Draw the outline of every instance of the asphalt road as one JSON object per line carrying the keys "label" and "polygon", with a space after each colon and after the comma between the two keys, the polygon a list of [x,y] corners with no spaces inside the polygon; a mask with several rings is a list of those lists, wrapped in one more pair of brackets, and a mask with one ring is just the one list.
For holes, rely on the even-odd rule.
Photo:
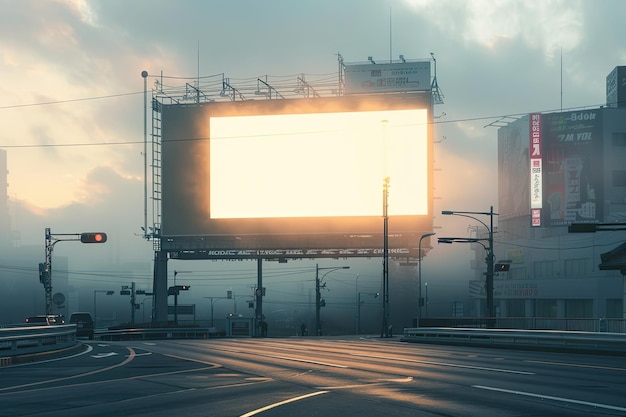
{"label": "asphalt road", "polygon": [[461,417],[484,416],[548,416],[553,417],[626,416],[626,361],[621,357],[566,354],[412,344],[393,339],[345,337],[337,338],[295,338],[185,340],[112,342],[85,342],[85,352],[71,357],[0,368],[0,416],[152,416],[230,416],[297,417],[312,416],[335,417],[360,416],[456,416]]}

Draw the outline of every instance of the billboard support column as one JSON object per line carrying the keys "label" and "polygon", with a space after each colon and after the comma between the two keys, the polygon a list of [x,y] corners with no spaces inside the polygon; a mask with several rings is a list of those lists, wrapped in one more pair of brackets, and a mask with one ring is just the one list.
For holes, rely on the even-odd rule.
{"label": "billboard support column", "polygon": [[168,299],[167,276],[167,252],[162,250],[158,251],[155,251],[153,281],[153,298],[152,323],[162,323],[167,324],[168,318]]}

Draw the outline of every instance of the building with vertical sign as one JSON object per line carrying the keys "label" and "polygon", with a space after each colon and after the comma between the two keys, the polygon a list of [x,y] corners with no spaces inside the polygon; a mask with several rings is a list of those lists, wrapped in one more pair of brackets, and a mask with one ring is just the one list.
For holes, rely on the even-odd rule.
{"label": "building with vertical sign", "polygon": [[[626,317],[624,298],[625,278],[618,270],[600,270],[601,255],[618,247],[625,241],[626,231],[612,231],[584,234],[568,234],[568,226],[574,223],[609,223],[626,221],[626,67],[616,67],[607,78],[607,106],[570,111],[528,114],[498,129],[498,224],[494,245],[497,258],[511,260],[510,271],[497,273],[494,285],[496,312],[500,317],[619,318]],[[470,285],[470,291],[477,300],[485,297],[479,286]]]}

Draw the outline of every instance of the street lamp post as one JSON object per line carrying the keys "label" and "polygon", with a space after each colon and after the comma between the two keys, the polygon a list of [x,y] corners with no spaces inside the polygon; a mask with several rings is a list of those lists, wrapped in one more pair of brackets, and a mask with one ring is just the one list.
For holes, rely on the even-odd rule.
{"label": "street lamp post", "polygon": [[214,327],[214,303],[217,301],[225,299],[230,299],[227,297],[205,297],[203,298],[210,299],[211,315],[211,327]]}
{"label": "street lamp post", "polygon": [[364,295],[370,295],[376,298],[381,294],[378,293],[358,293],[357,302],[357,335],[361,334],[360,333],[360,322],[361,302],[361,296]]}
{"label": "street lamp post", "polygon": [[[485,248],[487,252],[486,263],[487,265],[486,280],[485,286],[487,295],[487,317],[491,318],[495,317],[494,304],[494,255],[493,232],[493,216],[498,214],[493,212],[493,206],[491,206],[489,212],[477,212],[455,211],[442,211],[442,215],[456,215],[473,219],[482,224],[488,230],[488,247]],[[484,222],[471,215],[486,215],[490,217],[490,224],[489,226]],[[439,239],[439,242],[446,243],[451,243],[454,241],[464,241],[454,238],[450,238],[446,239]],[[478,242],[484,239],[467,239],[466,242]]]}
{"label": "street lamp post", "polygon": [[359,301],[358,284],[359,274],[356,274],[355,287],[355,294],[357,306],[356,316],[356,320],[355,333],[357,336],[359,333],[359,320],[360,308]]}
{"label": "street lamp post", "polygon": [[389,233],[388,222],[389,218],[388,213],[388,206],[389,186],[390,178],[385,176],[383,187],[383,271],[382,294],[383,313],[381,333],[381,337],[390,337],[389,320],[389,248],[388,241]]}
{"label": "street lamp post", "polygon": [[418,316],[417,327],[419,327],[419,321],[422,317],[422,307],[423,303],[422,296],[422,289],[421,280],[422,274],[421,269],[422,259],[423,257],[421,249],[422,240],[428,237],[435,235],[432,231],[431,233],[427,233],[422,235],[419,240],[418,247]]}
{"label": "street lamp post", "polygon": [[[321,288],[325,288],[325,284],[326,283],[322,284],[324,277],[330,273],[336,270],[343,269],[349,269],[349,266],[335,267],[327,267],[321,268],[316,263],[315,289],[316,287],[316,335],[321,336],[322,334],[320,318],[320,310],[322,306],[325,306],[325,302],[321,298]],[[319,276],[319,270],[329,270],[320,277]]]}
{"label": "street lamp post", "polygon": [[94,328],[96,328],[97,320],[97,313],[96,294],[99,293],[104,293],[107,295],[113,295],[115,292],[111,290],[94,290],[94,315],[93,319],[94,323]]}
{"label": "street lamp post", "polygon": [[142,307],[142,322],[145,323],[145,302],[148,301],[152,301],[152,297],[145,297],[142,301],[141,303]]}
{"label": "street lamp post", "polygon": [[178,324],[178,297],[180,293],[180,291],[186,291],[190,289],[190,285],[176,285],[168,288],[168,295],[174,295],[174,325],[177,326]]}
{"label": "street lamp post", "polygon": [[426,281],[425,286],[425,312],[427,318],[428,316],[428,284]]}

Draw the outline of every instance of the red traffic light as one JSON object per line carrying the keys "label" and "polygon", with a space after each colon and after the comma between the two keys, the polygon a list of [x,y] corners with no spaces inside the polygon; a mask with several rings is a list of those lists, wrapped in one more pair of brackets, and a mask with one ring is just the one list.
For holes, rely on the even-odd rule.
{"label": "red traffic light", "polygon": [[81,233],[81,237],[80,239],[82,243],[103,243],[107,241],[107,237],[106,233],[98,232],[92,232],[88,233]]}
{"label": "red traffic light", "polygon": [[497,263],[495,266],[496,273],[497,272],[499,271],[503,272],[511,270],[510,269],[510,264],[506,263]]}

